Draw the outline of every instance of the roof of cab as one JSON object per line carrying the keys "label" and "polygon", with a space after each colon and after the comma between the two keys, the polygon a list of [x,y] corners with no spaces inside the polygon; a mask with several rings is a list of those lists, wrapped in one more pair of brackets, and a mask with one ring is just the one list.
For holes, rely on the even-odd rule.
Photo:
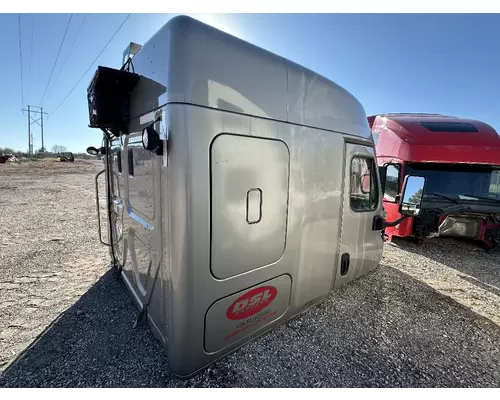
{"label": "roof of cab", "polygon": [[345,89],[324,77],[302,66],[187,16],[177,16],[168,21],[140,50],[132,59],[132,70],[141,75],[141,80],[132,94],[131,112],[133,119],[168,103],[186,103],[333,131],[345,133],[372,140],[365,112],[359,101]]}
{"label": "roof of cab", "polygon": [[496,131],[489,125],[481,121],[445,115],[435,114],[404,113],[394,114],[382,114],[368,117],[370,128],[375,129],[382,126],[394,133],[400,140],[411,144],[436,145],[500,146],[500,137]]}
{"label": "roof of cab", "polygon": [[368,117],[369,123],[376,138],[376,145],[377,159],[396,159],[413,162],[454,163],[500,165],[500,137],[492,127],[480,121],[465,119],[442,115],[420,114],[387,114]]}

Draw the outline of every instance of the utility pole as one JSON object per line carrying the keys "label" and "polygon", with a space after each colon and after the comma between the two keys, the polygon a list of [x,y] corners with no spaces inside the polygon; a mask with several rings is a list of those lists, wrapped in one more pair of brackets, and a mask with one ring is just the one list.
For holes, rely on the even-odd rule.
{"label": "utility pole", "polygon": [[[31,124],[37,123],[41,129],[42,147],[45,151],[44,143],[43,120],[43,114],[48,115],[47,113],[43,112],[43,108],[39,107],[33,106],[28,105],[28,109],[21,109],[28,112],[28,153],[30,158],[34,155],[33,142],[33,136],[31,128]],[[40,114],[40,118],[36,119],[30,115],[33,114]],[[40,111],[35,111],[31,109],[34,108],[40,108]]]}
{"label": "utility pole", "polygon": [[44,138],[43,123],[43,108],[40,108],[41,112],[41,134],[42,148],[45,152],[44,142]]}
{"label": "utility pole", "polygon": [[32,157],[31,156],[31,128],[30,130],[31,125],[30,114],[30,105],[28,105],[28,158]]}

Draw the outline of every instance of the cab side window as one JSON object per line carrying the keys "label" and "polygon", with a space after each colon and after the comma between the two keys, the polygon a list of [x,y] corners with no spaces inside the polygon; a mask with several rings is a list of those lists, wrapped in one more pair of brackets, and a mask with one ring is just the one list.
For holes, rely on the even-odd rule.
{"label": "cab side window", "polygon": [[386,177],[384,197],[390,201],[395,202],[396,198],[400,191],[400,169],[397,165],[391,164],[387,166],[386,173]]}
{"label": "cab side window", "polygon": [[351,162],[350,195],[350,202],[352,210],[358,212],[374,211],[377,208],[379,199],[378,189],[375,168],[375,163],[373,159],[365,157],[354,157]]}
{"label": "cab side window", "polygon": [[493,170],[491,174],[489,189],[489,192],[492,193],[500,194],[500,170]]}

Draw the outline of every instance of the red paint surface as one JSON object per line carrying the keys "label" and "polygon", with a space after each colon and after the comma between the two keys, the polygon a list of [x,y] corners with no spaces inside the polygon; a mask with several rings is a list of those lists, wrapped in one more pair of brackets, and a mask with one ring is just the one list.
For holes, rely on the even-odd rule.
{"label": "red paint surface", "polygon": [[[500,165],[500,135],[490,126],[480,121],[442,116],[421,116],[403,115],[383,116],[368,116],[368,123],[372,131],[377,133],[377,142],[376,146],[377,162],[379,166],[389,163],[396,163],[402,166],[407,162],[454,163]],[[432,132],[421,126],[420,122],[424,120],[430,122],[461,122],[473,124],[478,131],[474,133],[440,132]],[[413,223],[413,218],[409,217],[397,227],[386,227],[385,232],[389,240],[394,236],[406,237],[412,235]],[[387,221],[393,221],[402,217],[398,210],[399,204],[390,202],[385,199],[383,203]],[[485,241],[484,234],[486,230],[485,225],[481,229],[480,240]],[[400,188],[402,188],[405,175],[401,174]]]}
{"label": "red paint surface", "polygon": [[238,320],[250,317],[267,307],[275,298],[277,294],[277,289],[272,286],[264,286],[249,291],[234,301],[228,309],[226,313],[227,318],[233,320]]}
{"label": "red paint surface", "polygon": [[[378,132],[378,141],[376,145],[377,157],[397,158],[404,161],[420,162],[467,163],[478,163],[496,165],[500,165],[500,136],[492,127],[480,121],[442,116],[428,117],[404,116],[393,116],[389,117],[377,116],[372,116],[367,119],[373,132]],[[419,124],[423,120],[430,122],[460,122],[469,123],[475,126],[478,132],[474,133],[440,132],[431,132]]]}
{"label": "red paint surface", "polygon": [[[389,237],[389,241],[392,241],[392,236],[401,236],[403,237],[407,236],[411,236],[413,228],[413,217],[408,217],[399,224],[399,226],[393,227],[386,227],[385,230],[386,235]],[[383,206],[387,214],[386,219],[388,221],[394,221],[398,219],[402,216],[399,212],[399,205],[396,203],[389,202],[384,199]]]}

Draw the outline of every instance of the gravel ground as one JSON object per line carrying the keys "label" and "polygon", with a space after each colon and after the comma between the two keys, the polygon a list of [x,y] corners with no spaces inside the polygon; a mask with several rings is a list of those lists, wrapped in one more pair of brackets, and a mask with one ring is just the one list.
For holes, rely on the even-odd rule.
{"label": "gravel ground", "polygon": [[3,210],[0,216],[0,225],[3,229],[0,258],[0,368],[3,372],[0,386],[13,387],[120,387],[233,387],[471,387],[500,387],[500,250],[488,254],[470,245],[437,239],[420,247],[402,241],[386,245],[382,264],[378,269],[334,292],[327,300],[279,328],[250,343],[190,380],[180,381],[171,376],[163,350],[146,327],[133,328],[136,310],[122,283],[113,279],[107,269],[106,249],[98,244],[96,236],[93,184],[92,177],[101,165],[79,162],[72,164],[1,165],[0,200]]}
{"label": "gravel ground", "polygon": [[1,206],[0,225],[2,232],[0,240],[0,369],[5,368],[6,364],[22,350],[56,317],[81,297],[106,271],[107,254],[103,246],[97,246],[93,174],[99,170],[100,164],[87,162],[64,163],[39,161],[19,164],[0,164],[0,202]]}

